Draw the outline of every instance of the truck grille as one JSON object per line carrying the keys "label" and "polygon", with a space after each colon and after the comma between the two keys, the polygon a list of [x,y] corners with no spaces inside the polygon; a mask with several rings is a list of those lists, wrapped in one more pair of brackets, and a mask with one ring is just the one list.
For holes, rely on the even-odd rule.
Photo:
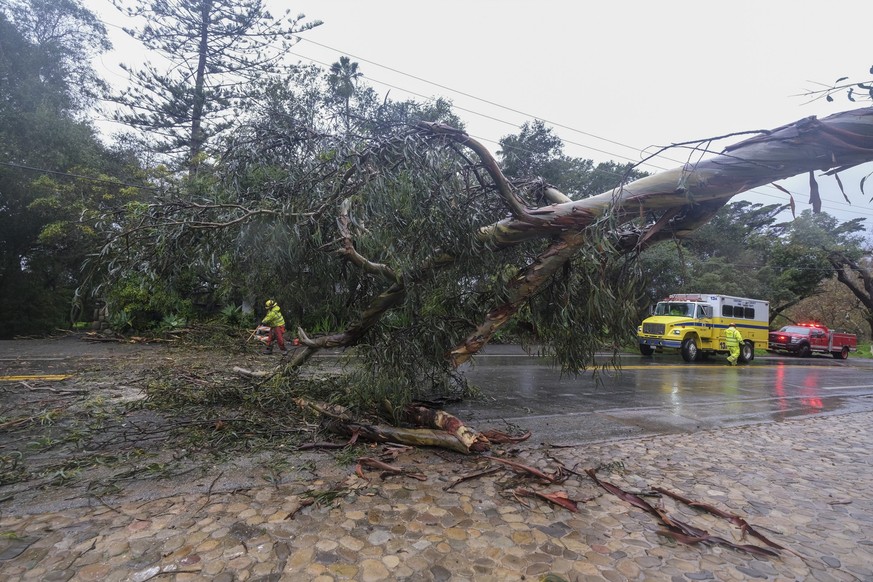
{"label": "truck grille", "polygon": [[643,333],[648,334],[659,335],[663,335],[665,332],[665,324],[653,323],[644,323],[643,326]]}

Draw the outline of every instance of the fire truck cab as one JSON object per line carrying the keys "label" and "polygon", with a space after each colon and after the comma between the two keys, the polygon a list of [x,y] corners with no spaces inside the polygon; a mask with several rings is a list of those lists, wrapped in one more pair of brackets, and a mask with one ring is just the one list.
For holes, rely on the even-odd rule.
{"label": "fire truck cab", "polygon": [[769,303],[766,301],[715,294],[674,294],[657,303],[651,316],[645,319],[639,327],[637,334],[640,352],[644,355],[650,355],[656,352],[679,352],[686,362],[694,362],[715,354],[729,354],[724,333],[730,323],[734,323],[745,340],[740,347],[740,362],[748,362],[754,359],[754,350],[768,348]]}

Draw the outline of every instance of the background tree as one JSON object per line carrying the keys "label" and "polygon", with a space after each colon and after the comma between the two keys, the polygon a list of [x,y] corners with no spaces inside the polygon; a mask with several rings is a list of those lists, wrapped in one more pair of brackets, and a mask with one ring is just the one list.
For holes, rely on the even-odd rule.
{"label": "background tree", "polygon": [[[778,205],[765,206],[742,201],[727,204],[707,223],[682,240],[661,244],[671,246],[680,257],[681,272],[671,278],[681,281],[681,285],[663,291],[667,293],[684,292],[717,293],[766,299],[770,297],[771,289],[767,286],[764,272],[768,262],[770,244],[774,241],[775,217],[783,208]],[[671,280],[667,273],[658,273],[658,278]],[[648,251],[642,258],[644,266],[648,266]],[[656,301],[665,296],[659,295],[649,299]],[[664,269],[668,265],[658,265]],[[653,272],[650,267],[645,272]]]}
{"label": "background tree", "polygon": [[819,321],[831,328],[856,334],[860,341],[869,341],[872,337],[867,315],[868,310],[846,285],[842,283],[835,276],[822,282],[819,288],[820,292],[799,302],[782,313],[780,324],[788,324],[806,321]]}
{"label": "background tree", "polygon": [[513,180],[544,181],[573,199],[598,194],[626,182],[645,176],[647,174],[635,169],[632,164],[621,165],[614,162],[606,162],[595,165],[592,160],[566,156],[563,151],[564,147],[563,141],[541,119],[522,124],[518,134],[503,136],[500,141],[500,149],[497,154],[502,170],[507,177]]}
{"label": "background tree", "polygon": [[828,259],[836,270],[836,277],[854,296],[863,307],[863,317],[869,326],[873,338],[873,263],[871,263],[871,254],[869,250],[862,256],[849,250],[835,249],[828,254]]}
{"label": "background tree", "polygon": [[[68,324],[72,291],[80,282],[79,266],[86,254],[93,251],[97,243],[94,223],[98,212],[106,209],[105,202],[120,192],[119,186],[108,186],[109,176],[100,172],[120,168],[124,160],[103,148],[90,125],[79,120],[90,95],[79,87],[80,79],[91,80],[90,55],[107,47],[102,25],[76,2],[39,2],[4,4],[0,15],[0,195],[0,337],[29,334]],[[98,180],[81,180],[82,175],[98,176]]]}
{"label": "background tree", "polygon": [[333,97],[343,105],[343,117],[345,126],[345,130],[347,134],[351,132],[351,100],[357,91],[358,80],[364,75],[358,70],[359,66],[358,63],[352,61],[346,56],[342,56],[339,61],[332,64],[329,70],[327,81],[330,90]]}
{"label": "background tree", "polygon": [[771,320],[776,325],[782,325],[779,315],[805,299],[823,293],[824,283],[833,277],[836,271],[829,259],[831,252],[842,252],[857,257],[862,250],[864,226],[861,218],[841,223],[835,218],[825,213],[815,213],[805,209],[796,219],[784,225],[776,243],[772,246],[769,260],[773,279],[770,284],[773,289],[771,304]]}
{"label": "background tree", "polygon": [[785,208],[780,205],[763,205],[743,201],[728,204],[717,213],[713,219],[683,240],[660,243],[642,256],[643,271],[654,292],[647,297],[654,302],[674,292],[716,292],[739,296],[760,298],[770,302],[770,318],[777,326],[785,323],[784,312],[807,299],[821,295],[836,271],[827,258],[832,250],[840,249],[856,257],[861,250],[862,218],[840,224],[833,216],[806,210],[791,222],[776,222],[777,215]]}
{"label": "background tree", "polygon": [[234,111],[239,111],[265,77],[283,72],[283,56],[293,44],[293,36],[317,26],[320,22],[303,23],[304,15],[277,20],[265,9],[263,0],[195,0],[181,3],[153,2],[149,0],[134,0],[134,6],[129,8],[123,0],[112,0],[116,7],[133,18],[141,19],[144,23],[139,29],[127,28],[126,32],[156,54],[158,65],[148,61],[141,70],[125,66],[131,77],[131,86],[114,98],[123,108],[115,114],[118,120],[140,130],[163,152],[182,156],[190,171],[195,169],[201,154],[214,138],[232,125]]}
{"label": "background tree", "polygon": [[[54,87],[53,93],[66,98],[67,104],[61,108],[69,113],[74,112],[81,114],[98,98],[104,96],[107,87],[105,83],[95,72],[90,64],[93,57],[111,48],[104,25],[88,10],[75,0],[9,0],[2,11],[24,39],[39,49],[41,55],[37,61],[29,60],[18,63],[22,67],[38,67],[42,83]],[[23,78],[19,75],[14,81],[23,82]]]}

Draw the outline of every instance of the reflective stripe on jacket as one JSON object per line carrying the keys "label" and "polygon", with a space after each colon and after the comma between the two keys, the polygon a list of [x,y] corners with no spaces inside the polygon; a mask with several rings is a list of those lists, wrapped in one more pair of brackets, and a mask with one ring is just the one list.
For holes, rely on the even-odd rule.
{"label": "reflective stripe on jacket", "polygon": [[732,327],[728,327],[725,332],[726,345],[730,346],[734,346],[738,345],[744,341],[741,334],[737,329]]}
{"label": "reflective stripe on jacket", "polygon": [[281,313],[279,305],[274,305],[267,313],[262,322],[265,325],[271,327],[277,327],[285,325],[285,320]]}

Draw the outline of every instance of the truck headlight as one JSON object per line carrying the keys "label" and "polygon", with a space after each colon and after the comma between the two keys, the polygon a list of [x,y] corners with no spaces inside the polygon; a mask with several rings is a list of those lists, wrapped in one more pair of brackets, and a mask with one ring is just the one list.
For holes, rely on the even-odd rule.
{"label": "truck headlight", "polygon": [[680,329],[673,329],[671,333],[674,335],[680,335],[681,331]]}

